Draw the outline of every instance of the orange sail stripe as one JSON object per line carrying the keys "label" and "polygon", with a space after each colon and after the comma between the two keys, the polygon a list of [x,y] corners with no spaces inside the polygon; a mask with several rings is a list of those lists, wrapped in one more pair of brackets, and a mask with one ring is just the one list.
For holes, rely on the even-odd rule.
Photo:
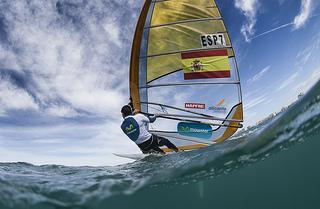
{"label": "orange sail stripe", "polygon": [[187,80],[196,79],[213,78],[229,78],[231,76],[230,71],[213,71],[211,72],[202,72],[186,73],[184,75],[184,79]]}

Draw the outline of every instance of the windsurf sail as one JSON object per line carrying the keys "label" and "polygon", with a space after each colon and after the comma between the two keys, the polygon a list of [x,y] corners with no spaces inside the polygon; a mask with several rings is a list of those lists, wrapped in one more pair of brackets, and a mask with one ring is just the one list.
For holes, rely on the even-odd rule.
{"label": "windsurf sail", "polygon": [[169,139],[181,149],[188,150],[196,149],[227,140],[242,126],[243,118],[243,110],[240,81],[237,64],[233,47],[227,30],[217,4],[212,0],[146,0],[143,7],[137,24],[132,47],[130,74],[130,94],[135,110],[147,114],[159,114],[157,121],[149,126],[149,131]]}

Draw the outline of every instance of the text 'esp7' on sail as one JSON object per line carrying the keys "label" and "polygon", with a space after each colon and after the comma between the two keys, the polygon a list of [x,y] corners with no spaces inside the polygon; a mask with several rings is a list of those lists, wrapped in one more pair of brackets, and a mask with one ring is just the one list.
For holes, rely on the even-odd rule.
{"label": "text 'esp7' on sail", "polygon": [[[130,70],[130,93],[135,111],[139,111],[146,114],[159,114],[157,121],[149,126],[149,131],[162,137],[166,137],[181,149],[188,150],[196,149],[224,141],[231,137],[242,126],[243,116],[242,96],[238,69],[234,52],[230,38],[216,1],[208,0],[155,1],[146,0],[143,7],[137,24],[132,47]],[[190,109],[190,104],[201,104],[201,108],[197,105]],[[226,111],[216,111],[222,108]]]}

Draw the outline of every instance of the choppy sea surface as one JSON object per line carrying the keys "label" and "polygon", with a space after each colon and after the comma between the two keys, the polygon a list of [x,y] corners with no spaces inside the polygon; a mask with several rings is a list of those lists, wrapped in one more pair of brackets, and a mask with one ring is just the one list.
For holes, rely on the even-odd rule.
{"label": "choppy sea surface", "polygon": [[159,208],[221,208],[244,209],[252,208],[311,209],[320,208],[320,81],[312,90],[286,111],[267,123],[240,134],[227,142],[195,151],[179,153],[161,157],[148,157],[130,164],[112,167],[69,167],[54,165],[35,166],[27,163],[0,163],[0,208],[30,208],[34,209],[59,208],[108,208],[112,209],[125,208],[154,209]]}

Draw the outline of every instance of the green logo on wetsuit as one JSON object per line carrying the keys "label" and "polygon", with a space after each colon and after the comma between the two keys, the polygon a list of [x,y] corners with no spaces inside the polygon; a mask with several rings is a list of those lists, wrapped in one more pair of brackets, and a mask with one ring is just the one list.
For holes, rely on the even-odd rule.
{"label": "green logo on wetsuit", "polygon": [[136,141],[139,137],[140,133],[140,128],[137,122],[134,118],[130,117],[124,120],[121,126],[121,127],[123,131],[132,141]]}
{"label": "green logo on wetsuit", "polygon": [[134,124],[130,124],[130,126],[128,127],[126,127],[126,134],[130,134],[138,130],[137,129],[137,128],[134,127]]}

